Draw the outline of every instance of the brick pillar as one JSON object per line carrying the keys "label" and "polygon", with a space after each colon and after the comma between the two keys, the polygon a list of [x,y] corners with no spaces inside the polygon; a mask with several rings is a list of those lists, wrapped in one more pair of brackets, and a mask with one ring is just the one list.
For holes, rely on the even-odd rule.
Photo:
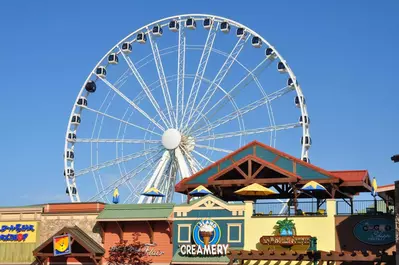
{"label": "brick pillar", "polygon": [[399,265],[399,181],[395,181],[395,222],[396,228],[395,232],[396,244],[396,265]]}

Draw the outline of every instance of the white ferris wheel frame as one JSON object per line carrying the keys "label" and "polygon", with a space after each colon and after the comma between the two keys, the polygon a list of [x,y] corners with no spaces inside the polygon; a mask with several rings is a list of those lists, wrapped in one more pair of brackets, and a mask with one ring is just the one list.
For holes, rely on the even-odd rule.
{"label": "white ferris wheel frame", "polygon": [[[78,125],[72,125],[72,117],[76,114],[80,114],[83,110],[76,103],[82,95],[88,96],[89,92],[85,92],[85,85],[95,73],[96,70],[101,64],[113,51],[118,50],[125,59],[128,64],[129,63],[121,49],[121,44],[125,42],[140,32],[145,32],[149,38],[152,50],[154,54],[154,61],[156,61],[156,54],[160,56],[158,48],[153,46],[154,44],[152,40],[151,31],[150,27],[158,24],[163,28],[169,24],[161,24],[175,19],[179,24],[178,65],[177,82],[181,92],[184,93],[184,88],[185,70],[181,65],[184,64],[186,47],[185,38],[181,38],[184,22],[188,18],[192,18],[196,21],[202,21],[207,18],[211,18],[214,23],[228,22],[232,26],[239,28],[244,28],[246,32],[253,36],[259,37],[268,47],[273,49],[275,55],[284,65],[290,78],[293,80],[293,87],[299,99],[299,107],[303,121],[308,117],[306,105],[303,101],[304,96],[295,76],[293,72],[285,60],[274,46],[273,46],[259,34],[245,25],[225,17],[207,14],[182,14],[161,19],[150,23],[142,27],[131,33],[121,40],[108,51],[98,62],[94,67],[83,84],[72,109],[69,119],[65,138],[64,153],[64,173],[68,191],[71,202],[81,202],[76,182],[76,176],[69,176],[66,172],[68,168],[74,169],[74,161],[70,162],[70,168],[68,165],[66,154],[69,149],[68,133],[72,132],[76,132]],[[307,146],[303,140],[301,151],[301,159],[309,157],[309,146]],[[302,126],[302,137],[309,136],[309,124]],[[170,115],[171,120],[163,122],[173,124],[173,122],[177,123],[178,119]],[[170,107],[170,99],[164,98],[168,111]],[[177,148],[178,152],[177,156],[177,160],[181,159],[182,155],[179,148]],[[167,80],[159,80],[163,90]],[[184,100],[184,94],[180,98],[178,93],[177,100]],[[153,120],[153,123],[158,126],[162,126]],[[162,159],[168,156],[164,152]],[[157,70],[163,70],[161,65]],[[214,50],[211,46],[209,53]],[[160,76],[166,77],[163,72]],[[204,81],[202,76],[199,82]],[[113,90],[118,94],[118,89]],[[74,187],[76,192],[71,192]],[[175,167],[169,170],[177,170]],[[128,42],[133,43],[136,39]],[[206,59],[205,64],[205,68],[208,60]],[[180,124],[184,122],[184,114],[183,119]],[[124,98],[130,103],[128,98]],[[178,109],[180,104],[176,104]],[[216,33],[218,29],[213,30]],[[113,84],[106,84],[109,86]]]}

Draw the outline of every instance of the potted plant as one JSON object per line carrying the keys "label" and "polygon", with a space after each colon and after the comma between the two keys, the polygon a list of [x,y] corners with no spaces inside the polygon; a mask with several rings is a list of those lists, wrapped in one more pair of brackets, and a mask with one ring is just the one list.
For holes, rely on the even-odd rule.
{"label": "potted plant", "polygon": [[277,229],[278,231],[280,236],[292,236],[294,235],[295,225],[293,221],[294,220],[288,220],[288,218],[285,218],[287,219],[277,221]]}

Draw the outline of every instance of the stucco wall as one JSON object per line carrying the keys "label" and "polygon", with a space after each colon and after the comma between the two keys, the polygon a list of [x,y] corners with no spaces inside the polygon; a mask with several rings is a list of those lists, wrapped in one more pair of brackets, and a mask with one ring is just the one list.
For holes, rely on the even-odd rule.
{"label": "stucco wall", "polygon": [[77,226],[90,236],[100,244],[101,244],[101,240],[100,231],[98,225],[96,225],[96,220],[97,214],[85,214],[79,215],[75,214],[65,215],[47,215],[43,214],[41,219],[40,226],[40,243],[45,241],[52,236],[61,229],[66,226]]}
{"label": "stucco wall", "polygon": [[[295,224],[297,235],[307,235],[317,237],[317,246],[319,250],[324,250],[326,251],[335,250],[335,221],[334,217],[336,212],[336,207],[335,200],[327,200],[326,204],[327,216],[318,216],[310,217],[306,216],[300,217],[289,217],[288,219],[293,220]],[[273,235],[275,225],[277,221],[285,219],[285,217],[275,217],[271,216],[259,217],[252,217],[253,205],[250,201],[246,203],[245,230],[245,236],[244,249],[249,250],[257,249],[259,240],[261,236],[268,236]]]}

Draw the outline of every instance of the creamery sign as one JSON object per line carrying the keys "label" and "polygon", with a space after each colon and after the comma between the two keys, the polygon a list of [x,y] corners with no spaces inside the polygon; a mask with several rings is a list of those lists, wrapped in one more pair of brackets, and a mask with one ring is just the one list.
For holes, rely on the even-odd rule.
{"label": "creamery sign", "polygon": [[189,255],[194,256],[218,256],[227,254],[228,244],[219,244],[221,236],[221,230],[218,224],[214,221],[210,219],[205,219],[200,221],[194,226],[193,231],[193,238],[194,244],[180,245],[179,247],[179,251],[181,255],[185,256]]}

